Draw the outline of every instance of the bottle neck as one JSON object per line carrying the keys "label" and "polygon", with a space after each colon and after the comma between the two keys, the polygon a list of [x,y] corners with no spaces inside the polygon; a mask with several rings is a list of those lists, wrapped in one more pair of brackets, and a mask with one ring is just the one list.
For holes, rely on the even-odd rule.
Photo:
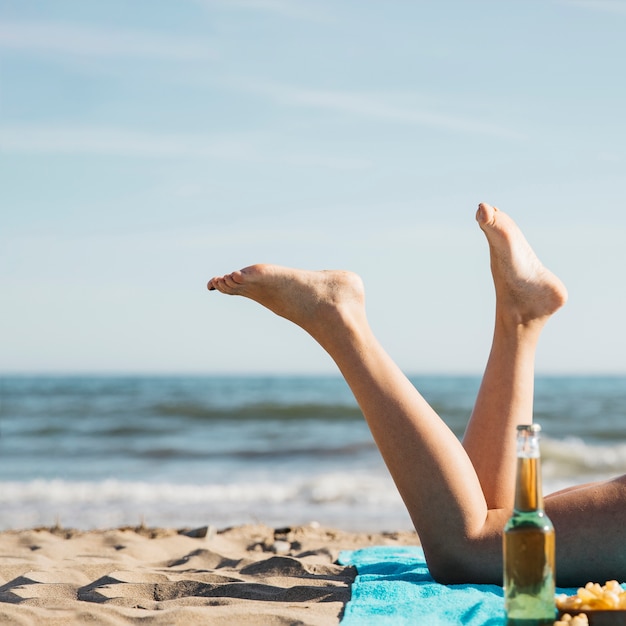
{"label": "bottle neck", "polygon": [[519,512],[530,512],[543,510],[543,499],[541,482],[540,461],[539,457],[518,457],[517,462],[517,477],[514,509]]}

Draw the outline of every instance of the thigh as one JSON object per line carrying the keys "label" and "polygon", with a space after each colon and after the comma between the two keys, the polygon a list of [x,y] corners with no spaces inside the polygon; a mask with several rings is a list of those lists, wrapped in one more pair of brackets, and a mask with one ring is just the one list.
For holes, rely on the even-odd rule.
{"label": "thigh", "polygon": [[545,497],[545,510],[555,526],[557,549],[557,579],[559,585],[570,586],[577,586],[589,581],[604,583],[608,580],[616,579],[622,582],[626,581],[626,475],[608,481],[588,484],[563,490]]}

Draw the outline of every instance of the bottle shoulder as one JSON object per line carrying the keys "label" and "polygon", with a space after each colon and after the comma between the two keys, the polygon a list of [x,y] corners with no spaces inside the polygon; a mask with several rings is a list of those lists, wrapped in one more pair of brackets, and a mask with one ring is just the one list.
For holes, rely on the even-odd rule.
{"label": "bottle shoulder", "polygon": [[507,522],[504,528],[505,532],[517,529],[529,529],[536,528],[547,532],[554,529],[553,524],[543,509],[528,511],[521,511],[515,510]]}

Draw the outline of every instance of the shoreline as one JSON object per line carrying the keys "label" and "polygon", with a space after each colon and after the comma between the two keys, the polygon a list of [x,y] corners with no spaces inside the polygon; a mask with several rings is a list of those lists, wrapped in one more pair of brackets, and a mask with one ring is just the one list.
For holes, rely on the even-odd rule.
{"label": "shoreline", "polygon": [[350,589],[356,570],[336,563],[340,552],[375,545],[419,545],[415,531],[379,532],[351,532],[313,524],[274,528],[261,524],[249,524],[218,529],[211,526],[177,529],[140,526],[93,530],[64,528],[59,526],[0,531],[0,623],[7,626],[44,623],[48,626],[70,626],[88,623],[115,626],[142,624],[161,626],[213,624],[262,625],[267,626],[298,623],[314,626],[337,624],[350,597]]}

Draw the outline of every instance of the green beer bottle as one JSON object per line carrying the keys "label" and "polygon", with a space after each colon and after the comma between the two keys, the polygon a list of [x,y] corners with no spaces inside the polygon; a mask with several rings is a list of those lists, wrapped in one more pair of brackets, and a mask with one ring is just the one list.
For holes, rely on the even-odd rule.
{"label": "green beer bottle", "polygon": [[504,529],[503,543],[504,563],[504,596],[507,619],[507,626],[552,626],[555,619],[555,538],[554,527],[544,511],[541,484],[539,439],[540,425],[534,424],[517,426],[517,471],[514,510]]}

